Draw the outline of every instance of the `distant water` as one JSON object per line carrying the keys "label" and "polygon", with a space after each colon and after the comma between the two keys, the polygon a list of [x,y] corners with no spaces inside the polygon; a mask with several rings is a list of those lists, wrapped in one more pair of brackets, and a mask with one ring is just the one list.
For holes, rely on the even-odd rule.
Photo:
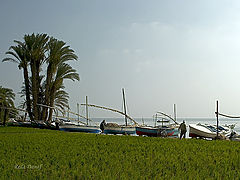
{"label": "distant water", "polygon": [[[181,118],[177,119],[177,122],[181,123],[184,119],[187,125],[192,124],[200,123],[203,124],[211,124],[213,125],[217,123],[216,120],[216,118]],[[219,125],[225,125],[225,124],[229,125],[236,124],[234,129],[239,135],[240,133],[240,119],[234,119],[223,118],[219,119]],[[107,123],[111,122],[121,124],[125,124],[125,120],[124,118],[90,118],[98,125],[103,121],[101,120],[105,119]],[[142,124],[144,124],[143,123],[147,125],[153,126],[155,125],[155,121],[154,122],[153,118],[136,118],[134,119],[137,123]],[[129,125],[130,124],[134,124],[132,122],[128,120]],[[79,120],[86,122],[86,120],[82,119]],[[90,124],[91,124],[93,125],[94,124],[90,122]],[[156,123],[158,126],[159,124],[160,123]],[[173,123],[172,121],[171,123]]]}

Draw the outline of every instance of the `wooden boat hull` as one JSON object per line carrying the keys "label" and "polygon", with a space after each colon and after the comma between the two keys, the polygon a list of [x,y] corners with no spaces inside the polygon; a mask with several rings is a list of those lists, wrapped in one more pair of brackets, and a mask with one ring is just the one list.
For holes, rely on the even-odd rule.
{"label": "wooden boat hull", "polygon": [[206,128],[206,127],[196,124],[190,124],[189,127],[189,137],[194,137],[209,138],[216,138],[217,134],[216,132],[213,132]]}
{"label": "wooden boat hull", "polygon": [[59,128],[59,130],[63,131],[74,132],[78,132],[93,133],[100,133],[101,131],[99,127],[97,126],[92,126],[76,125],[60,125]]}
{"label": "wooden boat hull", "polygon": [[155,137],[159,136],[172,137],[178,137],[178,129],[174,128],[163,128],[147,127],[136,127],[136,134],[140,136],[144,135],[146,136]]}
{"label": "wooden boat hull", "polygon": [[109,127],[105,126],[104,129],[103,133],[104,132],[106,134],[136,134],[136,128],[134,127],[126,127],[122,126],[118,127]]}

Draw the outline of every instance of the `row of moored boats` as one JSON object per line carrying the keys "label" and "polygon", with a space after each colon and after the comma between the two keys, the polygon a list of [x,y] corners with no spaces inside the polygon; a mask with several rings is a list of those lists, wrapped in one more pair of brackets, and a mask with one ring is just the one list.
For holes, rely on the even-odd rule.
{"label": "row of moored boats", "polygon": [[99,126],[80,125],[69,123],[60,123],[59,126],[59,130],[67,131],[72,132],[78,132],[97,133],[111,134],[118,135],[116,134],[130,135],[149,136],[155,137],[159,136],[164,137],[178,137],[178,126],[173,125],[165,126],[160,126],[152,127],[154,126],[134,125],[128,125],[130,126],[123,125],[119,125],[115,123],[108,123],[104,124],[102,131]]}
{"label": "row of moored boats", "polygon": [[[73,132],[99,133],[109,134],[113,134],[115,135],[119,134],[128,135],[134,135],[154,137],[173,137],[177,138],[179,135],[179,125],[177,124],[172,124],[155,126],[137,125],[128,125],[130,126],[123,125],[119,125],[115,123],[106,123],[105,122],[104,127],[101,131],[100,126],[79,125],[75,124],[74,124],[67,122],[63,123],[59,123],[59,130]],[[217,129],[216,125],[205,124],[201,124],[199,123],[197,124],[189,124],[189,137],[196,138],[206,138],[215,139],[217,136]],[[235,133],[233,129],[234,127],[233,125],[227,126],[229,125],[223,125],[218,127],[218,135],[223,137],[230,138],[234,135],[236,136],[236,131]]]}

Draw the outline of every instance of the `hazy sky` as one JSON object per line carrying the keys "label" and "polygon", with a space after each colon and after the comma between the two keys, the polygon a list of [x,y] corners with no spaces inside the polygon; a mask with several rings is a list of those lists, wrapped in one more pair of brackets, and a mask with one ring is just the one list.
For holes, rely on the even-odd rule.
{"label": "hazy sky", "polygon": [[[172,115],[173,103],[177,104],[177,113],[179,117],[214,117],[216,99],[220,100],[220,110],[225,113],[239,115],[240,111],[240,1],[236,0],[149,0],[58,0],[20,0],[0,0],[0,60],[6,57],[5,53],[11,45],[14,45],[13,40],[21,40],[25,34],[38,33],[46,33],[68,43],[79,57],[78,61],[70,64],[80,73],[80,82],[65,81],[66,89],[70,95],[70,106],[75,112],[77,103],[83,103],[87,94],[90,103],[122,110],[122,97],[121,88],[125,88],[128,110],[131,117],[150,117],[157,111],[163,111]],[[0,63],[0,85],[13,89],[15,93],[19,92],[23,80],[22,71],[18,70],[17,65],[12,63]],[[91,117],[115,116],[115,113],[108,113],[101,110],[90,110]],[[16,102],[20,101],[19,95]]]}

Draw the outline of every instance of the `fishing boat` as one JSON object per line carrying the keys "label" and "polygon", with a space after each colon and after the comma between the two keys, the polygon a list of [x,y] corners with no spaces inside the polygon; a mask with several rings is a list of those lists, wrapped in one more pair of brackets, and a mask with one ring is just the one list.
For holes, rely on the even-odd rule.
{"label": "fishing boat", "polygon": [[[59,130],[64,131],[73,132],[77,132],[94,133],[101,133],[100,127],[99,126],[95,126],[89,125],[89,121],[90,121],[94,122],[88,118],[88,106],[86,106],[86,117],[80,115],[78,111],[78,113],[75,113],[70,111],[66,111],[66,112],[74,114],[78,116],[78,120],[76,125],[76,123],[69,122],[71,121],[68,120],[72,118],[68,117],[67,116],[67,121],[63,119],[60,121],[59,126]],[[79,117],[86,119],[86,123],[79,120]],[[87,95],[86,98],[86,104],[88,104],[87,99]],[[79,104],[78,107],[79,109]]]}
{"label": "fishing boat", "polygon": [[[207,124],[203,124],[197,123],[199,124],[189,124],[189,137],[193,137],[194,138],[198,137],[203,138],[211,138],[213,139],[217,137],[217,127],[213,125]],[[219,135],[230,136],[232,129],[228,126],[224,125],[226,126],[218,126],[218,131]]]}
{"label": "fishing boat", "polygon": [[[136,134],[136,125],[137,123],[131,118],[127,115],[126,106],[125,96],[124,89],[122,89],[123,98],[124,112],[125,121],[125,125],[119,125],[115,123],[107,123],[104,127],[104,133],[107,134],[128,134],[128,135],[132,134]],[[134,122],[136,124],[134,125],[128,125],[127,118],[128,120],[128,118]]]}
{"label": "fishing boat", "polygon": [[104,127],[104,133],[107,134],[126,134],[130,135],[131,134],[135,134],[136,132],[136,128],[135,126],[131,126],[119,125],[115,123],[107,123]]}
{"label": "fishing boat", "polygon": [[101,131],[99,127],[100,126],[95,126],[79,125],[70,123],[66,123],[64,124],[63,124],[59,126],[59,130],[63,131],[74,132],[78,132],[93,133],[100,133]]}
{"label": "fishing boat", "polygon": [[[122,112],[118,110],[106,107],[91,104],[85,105],[87,104],[81,104],[81,105],[93,107],[98,108],[115,112],[120,114],[124,116],[125,118],[125,125],[120,125],[116,123],[107,123],[104,125],[104,129],[103,133],[106,134],[115,134],[113,135],[120,134],[128,134],[128,135],[132,134],[136,134],[136,126],[138,126],[138,124],[134,119],[127,115],[126,107],[126,103],[125,98],[124,89],[122,89],[124,106],[124,112]],[[133,124],[131,125],[129,125],[127,120],[129,119]]]}
{"label": "fishing boat", "polygon": [[[158,118],[158,114],[156,114],[155,117],[155,126],[148,126],[136,127],[136,134],[140,136],[158,137],[178,137],[178,126],[175,124],[170,124],[166,125],[166,123],[170,123],[170,118],[168,117],[169,119],[161,117],[161,120],[157,120]],[[161,123],[161,125],[156,126],[156,122]],[[165,114],[164,114],[165,116],[167,115]],[[176,121],[173,119],[172,119],[172,120]],[[163,115],[162,113],[161,115]]]}
{"label": "fishing boat", "polygon": [[147,126],[143,127],[136,127],[136,134],[140,136],[144,136],[143,135],[151,137],[178,137],[178,129],[165,126],[166,127],[156,127]]}

